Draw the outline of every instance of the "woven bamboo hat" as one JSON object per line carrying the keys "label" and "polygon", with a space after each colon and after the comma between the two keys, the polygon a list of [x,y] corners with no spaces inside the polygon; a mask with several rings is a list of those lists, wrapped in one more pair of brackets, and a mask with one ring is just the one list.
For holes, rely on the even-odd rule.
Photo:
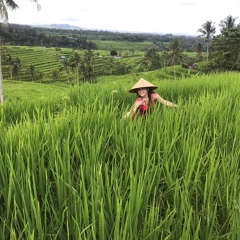
{"label": "woven bamboo hat", "polygon": [[142,78],[128,91],[131,93],[137,93],[139,88],[151,88],[153,90],[158,88],[158,87],[154,85]]}

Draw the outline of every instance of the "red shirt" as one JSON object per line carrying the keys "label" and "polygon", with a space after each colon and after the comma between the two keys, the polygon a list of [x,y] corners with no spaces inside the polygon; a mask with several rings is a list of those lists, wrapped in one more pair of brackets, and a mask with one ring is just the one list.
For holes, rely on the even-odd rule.
{"label": "red shirt", "polygon": [[[154,94],[155,94],[157,93],[152,93],[151,96],[151,101],[150,105],[149,102],[147,106],[143,104],[141,104],[133,115],[132,118],[133,119],[135,118],[137,114],[141,116],[145,115],[148,111],[149,113],[149,109],[154,106],[154,100],[155,102]],[[137,98],[136,101],[143,101],[143,99],[141,98]]]}

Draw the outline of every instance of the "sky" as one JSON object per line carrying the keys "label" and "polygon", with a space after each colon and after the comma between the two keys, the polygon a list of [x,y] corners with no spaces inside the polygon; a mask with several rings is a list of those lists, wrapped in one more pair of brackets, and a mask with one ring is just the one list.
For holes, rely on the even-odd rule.
{"label": "sky", "polygon": [[55,24],[68,24],[74,26],[78,26],[84,29],[105,30],[120,32],[141,32],[150,33],[173,34],[200,35],[197,31],[206,21],[213,21],[219,34],[219,22],[230,15],[235,18],[237,18],[236,22],[240,23],[240,0],[149,0],[145,1],[137,0],[76,0],[38,0],[41,6],[41,10],[37,12],[36,4],[25,0],[15,0],[19,7],[19,9],[12,11],[9,10],[9,23],[25,24],[30,25]]}

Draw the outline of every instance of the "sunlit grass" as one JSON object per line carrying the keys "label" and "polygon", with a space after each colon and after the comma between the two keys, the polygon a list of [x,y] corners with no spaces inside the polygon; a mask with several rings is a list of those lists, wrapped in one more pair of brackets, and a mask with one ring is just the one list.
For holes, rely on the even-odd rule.
{"label": "sunlit grass", "polygon": [[44,99],[35,97],[30,100],[25,98],[16,105],[7,100],[0,108],[0,182],[1,186],[0,195],[0,239],[157,239],[239,239],[240,191],[239,159],[240,132],[239,128],[240,122],[240,89],[237,74],[231,73],[172,81],[160,80],[149,73],[147,79],[160,87],[156,91],[165,98],[179,104],[179,108],[175,109],[157,105],[154,112],[147,119],[124,120],[123,116],[134,101],[135,96],[126,92],[140,76],[112,80],[65,89],[63,95],[50,95]]}

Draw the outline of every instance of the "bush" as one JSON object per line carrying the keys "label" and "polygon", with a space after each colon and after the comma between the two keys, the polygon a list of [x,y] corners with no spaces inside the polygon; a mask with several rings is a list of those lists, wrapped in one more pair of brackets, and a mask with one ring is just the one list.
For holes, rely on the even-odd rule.
{"label": "bush", "polygon": [[116,50],[111,50],[110,53],[111,56],[117,56],[118,55]]}

